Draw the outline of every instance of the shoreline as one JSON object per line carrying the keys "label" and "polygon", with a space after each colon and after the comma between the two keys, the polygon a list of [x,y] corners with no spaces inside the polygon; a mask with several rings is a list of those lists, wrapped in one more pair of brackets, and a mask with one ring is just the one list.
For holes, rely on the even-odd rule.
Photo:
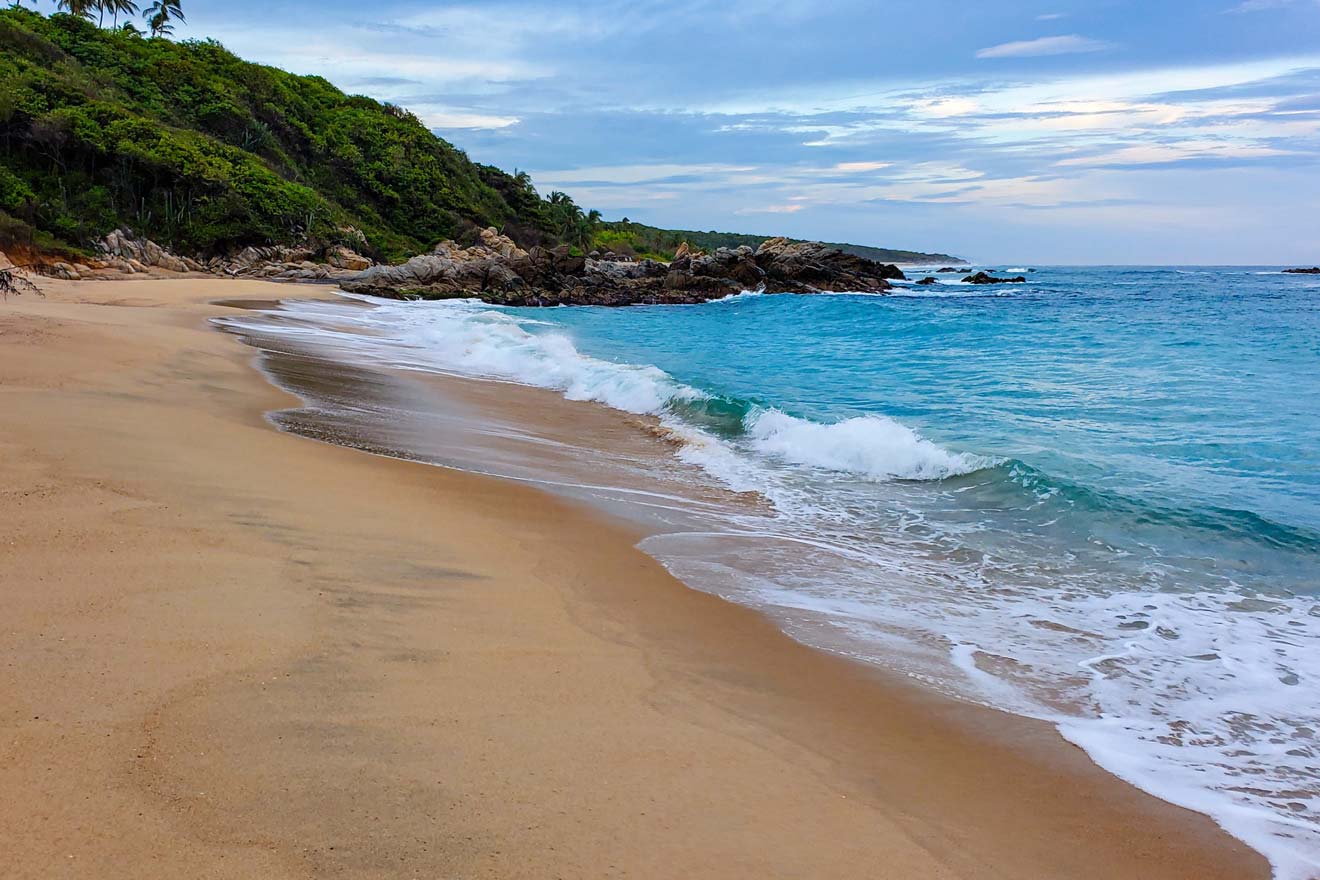
{"label": "shoreline", "polygon": [[6,484],[18,515],[11,531],[13,624],[4,635],[0,697],[10,744],[0,754],[0,784],[14,796],[0,811],[24,876],[73,876],[100,858],[99,876],[195,875],[201,863],[215,876],[396,876],[412,870],[472,876],[597,876],[1268,877],[1265,860],[1197,814],[1163,803],[1110,776],[1048,726],[942,698],[794,641],[762,614],[685,587],[634,546],[637,530],[525,485],[313,443],[272,428],[263,415],[291,401],[251,366],[252,352],[206,324],[218,299],[279,298],[289,290],[258,282],[192,280],[50,284],[49,300],[25,298],[0,305],[12,328],[0,334],[8,406],[22,417],[0,429]]}

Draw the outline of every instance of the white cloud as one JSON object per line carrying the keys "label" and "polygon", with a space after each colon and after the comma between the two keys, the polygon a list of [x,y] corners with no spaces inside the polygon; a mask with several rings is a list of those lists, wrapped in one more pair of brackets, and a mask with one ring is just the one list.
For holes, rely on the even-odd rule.
{"label": "white cloud", "polygon": [[1087,38],[1075,34],[1061,36],[1043,37],[1032,40],[1010,42],[982,49],[976,52],[976,57],[984,59],[989,58],[1028,57],[1095,52],[1110,48],[1113,44]]}
{"label": "white cloud", "polygon": [[946,98],[923,99],[915,101],[910,108],[919,114],[935,118],[947,118],[972,114],[978,111],[981,105],[975,100],[964,97],[944,97]]}
{"label": "white cloud", "polygon": [[[1235,6],[1224,10],[1225,14],[1241,14],[1265,11],[1283,8],[1295,5],[1299,0],[1244,0]],[[1305,2],[1320,6],[1320,0],[1305,0]]]}
{"label": "white cloud", "polygon": [[845,162],[839,163],[833,166],[834,171],[846,173],[862,173],[874,171],[890,167],[891,163],[881,162],[857,161],[859,162]]}
{"label": "white cloud", "polygon": [[657,163],[625,165],[584,167],[575,169],[541,172],[536,179],[538,184],[566,186],[578,183],[587,184],[634,184],[659,182],[681,177],[689,177],[705,179],[715,177],[724,178],[756,171],[755,166],[716,164],[696,164]]}
{"label": "white cloud", "polygon": [[1175,143],[1134,145],[1094,155],[1060,160],[1054,164],[1061,167],[1132,166],[1164,164],[1192,159],[1247,159],[1286,155],[1288,151],[1264,145],[1211,141],[1201,142],[1187,141]]}
{"label": "white cloud", "polygon": [[792,203],[788,204],[780,204],[768,205],[761,207],[751,207],[740,209],[734,212],[739,215],[768,214],[789,214],[796,213],[802,210],[805,206],[800,203]]}
{"label": "white cloud", "polygon": [[459,110],[439,110],[432,112],[424,112],[418,115],[422,122],[429,128],[443,130],[447,129],[492,130],[506,128],[516,124],[521,120],[517,117],[491,115]]}

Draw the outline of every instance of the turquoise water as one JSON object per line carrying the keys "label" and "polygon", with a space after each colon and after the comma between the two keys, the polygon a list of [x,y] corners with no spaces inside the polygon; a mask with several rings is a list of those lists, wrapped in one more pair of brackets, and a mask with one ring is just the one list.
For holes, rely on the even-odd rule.
{"label": "turquoise water", "polygon": [[[943,285],[934,296],[913,287],[901,296],[744,297],[707,308],[560,309],[535,315],[568,330],[581,351],[605,359],[656,365],[683,383],[710,391],[728,402],[704,421],[721,432],[740,432],[738,418],[751,406],[773,407],[823,424],[872,413],[897,419],[944,446],[1006,460],[1000,475],[1037,498],[1043,488],[1057,489],[1073,504],[1093,510],[1107,525],[1077,521],[1076,527],[1127,528],[1142,532],[1154,522],[1168,521],[1215,542],[1226,538],[1259,550],[1260,575],[1275,578],[1273,550],[1286,546],[1314,552],[1320,539],[1320,279],[1233,269],[1086,268],[1038,270],[1030,286],[964,295],[967,286]],[[1166,538],[1191,550],[1198,538],[1170,533]],[[1005,488],[1001,503],[1011,504],[1015,490]]]}
{"label": "turquoise water", "polygon": [[376,309],[293,306],[299,333],[327,336],[379,364],[517,381],[661,419],[696,478],[767,499],[763,509],[700,510],[641,544],[689,584],[768,611],[799,639],[895,670],[940,691],[1053,722],[1104,767],[1161,797],[1207,813],[1270,857],[1281,879],[1320,878],[1320,329],[1320,277],[1282,275],[1277,268],[1035,268],[1026,285],[974,289],[945,274],[937,287],[901,287],[892,295],[740,296],[702,305],[627,308],[497,309],[473,302],[379,303]]}

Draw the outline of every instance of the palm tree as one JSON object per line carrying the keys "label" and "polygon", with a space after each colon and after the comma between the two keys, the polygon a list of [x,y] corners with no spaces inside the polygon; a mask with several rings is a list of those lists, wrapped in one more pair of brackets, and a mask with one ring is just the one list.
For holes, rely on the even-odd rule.
{"label": "palm tree", "polygon": [[132,0],[105,0],[105,5],[109,8],[112,13],[113,19],[113,26],[117,28],[119,15],[131,16],[136,14],[140,11],[137,3]]}
{"label": "palm tree", "polygon": [[174,30],[170,20],[186,21],[181,9],[181,0],[155,0],[146,10],[147,20],[152,36],[157,37],[167,36]]}
{"label": "palm tree", "polygon": [[86,18],[90,20],[93,14],[98,9],[98,4],[93,0],[57,0],[57,8],[67,13],[76,17]]}

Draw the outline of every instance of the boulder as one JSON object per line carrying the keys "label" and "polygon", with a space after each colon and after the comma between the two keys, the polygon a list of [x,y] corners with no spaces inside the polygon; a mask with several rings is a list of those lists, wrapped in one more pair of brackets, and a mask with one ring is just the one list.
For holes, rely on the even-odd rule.
{"label": "boulder", "polygon": [[326,257],[327,263],[333,267],[352,271],[361,271],[373,265],[373,261],[343,246],[337,246],[329,251]]}
{"label": "boulder", "polygon": [[915,282],[919,286],[927,286],[937,284],[938,280],[932,276],[926,276]]}
{"label": "boulder", "polygon": [[981,284],[1022,283],[1026,282],[1025,276],[1021,275],[1010,277],[999,277],[993,276],[984,271],[980,271],[961,279],[962,283]]}
{"label": "boulder", "polygon": [[705,254],[700,249],[693,248],[686,240],[681,242],[675,251],[673,259],[676,260],[686,257],[700,256]]}
{"label": "boulder", "polygon": [[509,258],[522,251],[510,238],[501,234],[493,227],[489,227],[480,231],[479,236],[482,245],[502,257]]}

